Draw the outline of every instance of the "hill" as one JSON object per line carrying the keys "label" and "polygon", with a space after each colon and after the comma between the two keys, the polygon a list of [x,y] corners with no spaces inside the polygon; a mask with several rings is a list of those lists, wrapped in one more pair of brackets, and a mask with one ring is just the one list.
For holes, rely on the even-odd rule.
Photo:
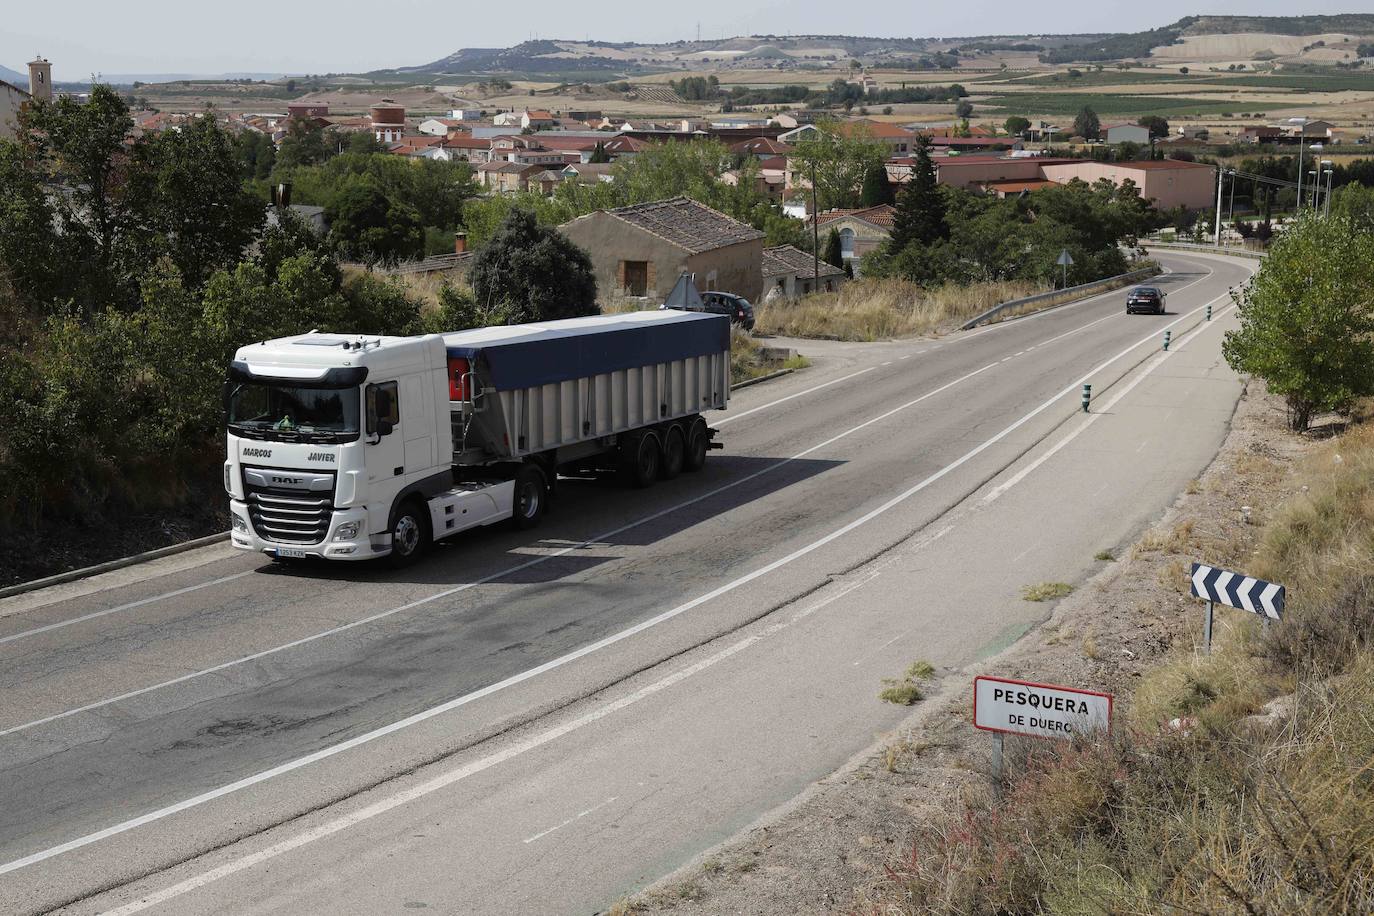
{"label": "hill", "polygon": [[21,88],[27,88],[28,84],[28,78],[26,74],[11,69],[0,64],[0,80],[10,83]]}

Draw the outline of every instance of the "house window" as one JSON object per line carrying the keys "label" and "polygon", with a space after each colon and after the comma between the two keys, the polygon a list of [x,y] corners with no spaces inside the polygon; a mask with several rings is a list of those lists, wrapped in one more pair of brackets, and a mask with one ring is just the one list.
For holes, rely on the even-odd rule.
{"label": "house window", "polygon": [[713,269],[707,274],[706,281],[706,289],[710,290],[715,288],[717,284],[717,271]]}
{"label": "house window", "polygon": [[855,257],[855,236],[853,230],[849,228],[842,228],[839,233],[841,246],[841,254],[843,258],[847,260]]}
{"label": "house window", "polygon": [[621,284],[627,295],[641,297],[647,295],[649,266],[647,261],[622,261],[620,266],[621,272]]}

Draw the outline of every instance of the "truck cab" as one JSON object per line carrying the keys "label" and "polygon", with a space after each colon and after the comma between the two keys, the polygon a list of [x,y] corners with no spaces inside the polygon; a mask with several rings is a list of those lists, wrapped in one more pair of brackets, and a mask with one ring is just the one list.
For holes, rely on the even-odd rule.
{"label": "truck cab", "polygon": [[411,493],[422,501],[452,485],[448,384],[443,339],[437,335],[415,338],[361,337],[313,333],[242,347],[229,368],[225,394],[228,448],[223,477],[231,502],[233,544],[282,558],[318,556],[334,559],[364,559],[390,555],[393,547],[393,509]]}

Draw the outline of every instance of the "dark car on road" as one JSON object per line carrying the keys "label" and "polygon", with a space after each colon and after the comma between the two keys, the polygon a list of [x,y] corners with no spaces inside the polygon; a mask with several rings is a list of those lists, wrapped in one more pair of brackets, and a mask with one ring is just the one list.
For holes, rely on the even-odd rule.
{"label": "dark car on road", "polygon": [[732,323],[740,326],[747,330],[752,330],[755,324],[755,316],[753,307],[747,299],[727,292],[710,291],[701,293],[703,311],[728,316]]}
{"label": "dark car on road", "polygon": [[1142,286],[1132,289],[1128,294],[1126,302],[1126,314],[1138,313],[1165,314],[1165,307],[1166,293],[1155,287]]}

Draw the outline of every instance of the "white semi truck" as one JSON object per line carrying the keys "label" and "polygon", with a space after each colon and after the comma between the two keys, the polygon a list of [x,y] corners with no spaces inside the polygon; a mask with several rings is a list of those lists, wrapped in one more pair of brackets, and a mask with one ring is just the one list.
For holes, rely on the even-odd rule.
{"label": "white semi truck", "polygon": [[720,447],[701,412],[727,407],[730,381],[730,325],[727,317],[667,310],[592,317],[413,337],[373,337],[315,332],[240,347],[229,369],[225,390],[228,447],[223,480],[231,501],[233,546],[282,560],[316,557],[338,561],[387,557],[398,566],[417,558],[432,540],[510,519],[520,528],[538,524],[559,475],[617,471],[637,488],[702,467],[709,449]]}

